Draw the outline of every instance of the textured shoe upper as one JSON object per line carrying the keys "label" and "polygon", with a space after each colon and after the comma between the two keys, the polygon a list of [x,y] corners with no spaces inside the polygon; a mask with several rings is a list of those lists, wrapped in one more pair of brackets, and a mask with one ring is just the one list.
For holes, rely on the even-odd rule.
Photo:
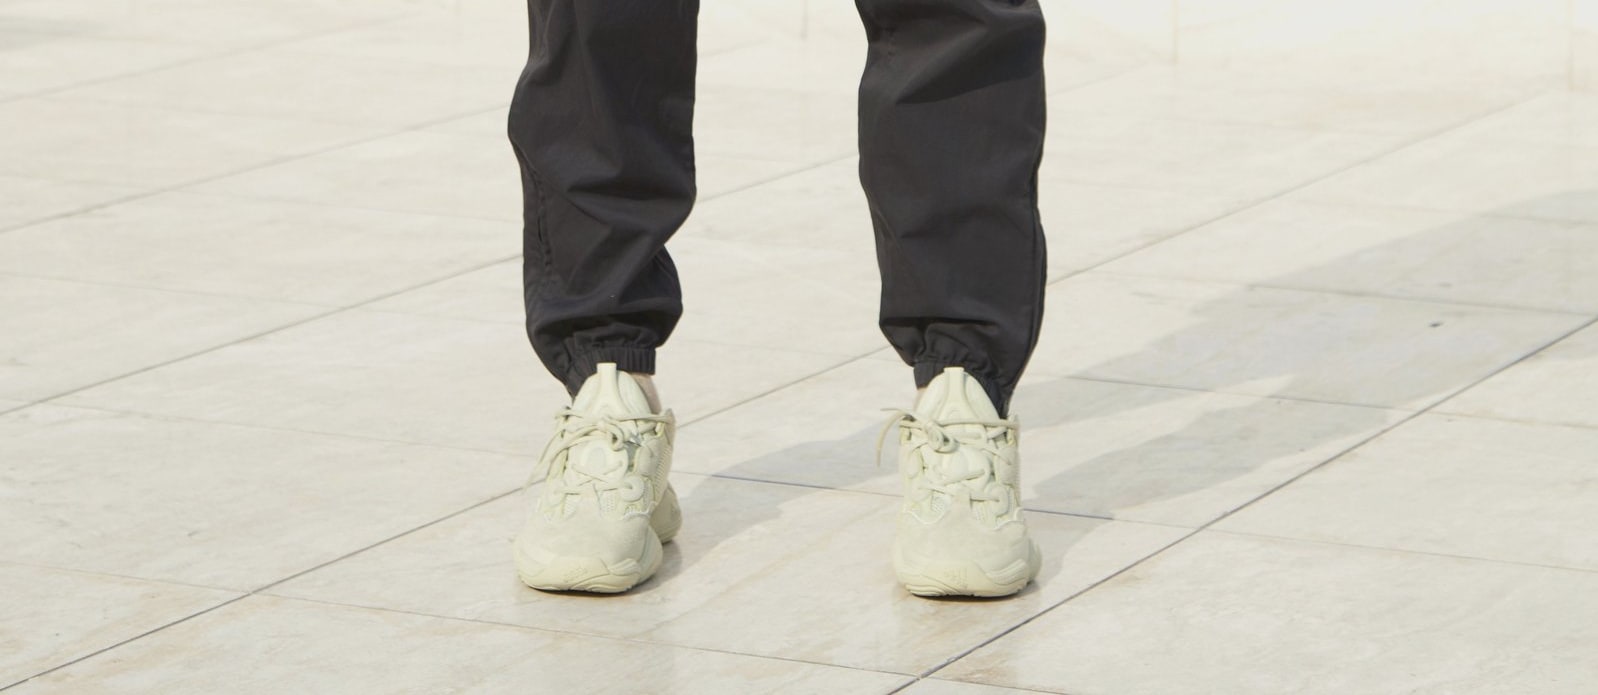
{"label": "textured shoe upper", "polygon": [[671,412],[654,414],[641,387],[632,378],[618,372],[613,364],[601,364],[597,373],[587,381],[574,398],[572,405],[557,412],[555,431],[540,460],[535,480],[541,472],[546,484],[537,502],[537,513],[549,521],[568,519],[586,509],[597,510],[601,518],[619,519],[634,515],[649,516],[665,491],[675,422]]}
{"label": "textured shoe upper", "polygon": [[966,510],[979,527],[996,528],[1019,520],[1017,423],[1000,417],[979,382],[959,368],[949,368],[930,383],[912,411],[901,411],[897,421],[900,438],[899,466],[906,483],[904,513],[925,524],[936,523],[955,510]]}

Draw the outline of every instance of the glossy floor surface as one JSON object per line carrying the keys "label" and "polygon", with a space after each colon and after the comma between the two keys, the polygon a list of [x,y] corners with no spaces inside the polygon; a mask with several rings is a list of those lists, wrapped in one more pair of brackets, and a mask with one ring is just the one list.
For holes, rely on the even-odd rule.
{"label": "glossy floor surface", "polygon": [[1372,2],[1049,1],[1050,140],[1040,182],[1050,247],[1049,317],[1015,409],[1022,421],[1024,499],[1046,556],[1041,581],[1010,601],[924,601],[897,587],[888,560],[897,478],[872,460],[882,408],[909,404],[911,380],[875,331],[876,279],[867,209],[856,180],[853,89],[865,48],[847,0],[704,0],[698,120],[700,204],[674,244],[690,311],[661,358],[660,391],[681,420],[675,479],[687,520],[658,577],[623,597],[551,595],[520,587],[508,561],[524,481],[563,393],[534,360],[520,328],[519,177],[503,133],[504,111],[525,51],[524,8],[511,0],[0,0],[0,687],[11,693],[994,693],[1023,690],[1092,695],[1215,693],[1591,693],[1598,689],[1598,216],[1598,106],[1586,60],[1598,57],[1598,3],[1530,0]]}

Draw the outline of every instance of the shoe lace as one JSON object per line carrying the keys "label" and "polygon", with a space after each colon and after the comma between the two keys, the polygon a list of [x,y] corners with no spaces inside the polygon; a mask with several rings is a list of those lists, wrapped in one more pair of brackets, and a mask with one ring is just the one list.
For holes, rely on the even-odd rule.
{"label": "shoe lace", "polygon": [[[889,434],[897,427],[909,432],[909,454],[926,447],[943,456],[908,456],[908,460],[919,461],[920,474],[912,476],[912,502],[924,503],[935,492],[953,496],[962,488],[974,503],[989,502],[1008,508],[1011,495],[996,478],[994,467],[1004,452],[999,443],[1012,437],[1017,428],[1016,421],[978,418],[937,421],[917,415],[911,410],[885,409],[893,414],[880,433],[877,442],[877,466],[881,466],[884,445]],[[974,466],[967,463],[968,457],[946,456],[966,447],[976,448],[987,465]],[[958,434],[950,428],[973,425],[982,427],[982,435]],[[1006,509],[999,509],[996,514],[1003,514]]]}
{"label": "shoe lace", "polygon": [[547,479],[551,484],[551,493],[563,495],[579,495],[583,488],[592,485],[598,493],[632,487],[626,480],[635,459],[630,453],[626,458],[627,465],[595,469],[585,457],[565,457],[566,464],[556,471],[556,461],[578,445],[591,442],[600,443],[616,453],[641,444],[636,424],[631,428],[626,426],[631,423],[662,423],[670,420],[670,414],[613,416],[608,414],[595,415],[565,407],[556,413],[557,431],[543,450],[532,474],[524,484],[524,490]]}

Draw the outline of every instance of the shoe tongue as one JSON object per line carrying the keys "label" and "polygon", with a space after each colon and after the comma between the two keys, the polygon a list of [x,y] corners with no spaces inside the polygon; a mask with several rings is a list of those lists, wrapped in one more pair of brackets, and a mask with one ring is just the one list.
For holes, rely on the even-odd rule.
{"label": "shoe tongue", "polygon": [[572,408],[577,411],[594,415],[607,414],[614,416],[627,415],[653,414],[643,389],[633,378],[617,370],[614,363],[600,363],[594,375],[588,378],[574,398]]}
{"label": "shoe tongue", "polygon": [[949,367],[929,383],[913,410],[917,416],[938,422],[969,419],[996,420],[1000,417],[980,383],[960,367]]}

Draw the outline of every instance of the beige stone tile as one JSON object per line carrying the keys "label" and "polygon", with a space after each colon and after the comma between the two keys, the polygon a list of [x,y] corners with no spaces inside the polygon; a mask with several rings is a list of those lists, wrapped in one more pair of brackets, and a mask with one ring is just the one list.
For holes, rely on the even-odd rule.
{"label": "beige stone tile", "polygon": [[253,0],[78,0],[67,4],[53,0],[13,0],[7,3],[7,14],[0,18],[0,29],[62,35],[191,44],[213,48],[233,48],[325,32],[382,20],[415,11],[417,4],[403,0],[276,0],[268,6]]}
{"label": "beige stone tile", "polygon": [[0,396],[23,400],[40,399],[240,339],[326,311],[318,306],[58,281],[0,274]]}
{"label": "beige stone tile", "polygon": [[1144,119],[1167,119],[1383,135],[1421,136],[1510,104],[1521,92],[1517,90],[1441,89],[1434,87],[1405,87],[1377,84],[1329,88],[1305,83],[1295,76],[1172,65],[1152,65],[1054,96],[1050,102],[1050,113],[1097,113]]}
{"label": "beige stone tile", "polygon": [[779,83],[767,88],[740,86],[705,85],[697,90],[694,118],[696,156],[704,155],[818,164],[854,155],[857,148],[856,101],[852,93],[788,89]]}
{"label": "beige stone tile", "polygon": [[[804,249],[784,248],[760,243],[697,238],[690,230],[668,243],[682,283],[686,310],[667,345],[703,342],[853,357],[886,344],[877,326],[877,281],[873,257],[867,253],[851,255],[827,248]],[[367,307],[376,310],[523,324],[522,261],[517,259],[385,299]]]}
{"label": "beige stone tile", "polygon": [[838,489],[868,490],[877,494],[896,495],[900,490],[891,445],[880,463],[874,457],[877,435],[888,418],[885,408],[910,406],[917,389],[908,367],[885,358],[861,359],[766,395],[696,423],[676,440],[676,470],[735,478]]}
{"label": "beige stone tile", "polygon": [[507,109],[491,109],[434,124],[424,129],[430,132],[436,132],[463,135],[473,135],[501,140],[506,148],[510,147],[507,136],[509,114]]}
{"label": "beige stone tile", "polygon": [[1399,421],[1400,411],[1077,380],[1036,378],[1023,383],[1012,406],[1022,423],[1023,495],[1028,508],[1193,527],[1212,521]]}
{"label": "beige stone tile", "polygon": [[822,162],[802,162],[768,159],[756,157],[738,157],[718,155],[696,156],[697,201],[701,203],[810,170]]}
{"label": "beige stone tile", "polygon": [[[1368,408],[1277,400],[1032,375],[1017,392],[1011,408],[1022,424],[1023,502],[1032,509],[1195,527],[1221,516],[1396,422],[1401,413]],[[908,369],[875,359],[849,364],[695,424],[677,439],[677,469],[740,478],[899,494],[895,442],[888,440],[880,467],[873,462],[876,441],[887,416],[879,407],[909,405],[912,386]]]}
{"label": "beige stone tile", "polygon": [[[260,199],[367,208],[402,212],[482,218],[519,224],[522,214],[519,167],[505,137],[490,138],[424,130],[401,133],[194,186],[196,192]],[[514,237],[515,227],[507,226],[506,232]]]}
{"label": "beige stone tile", "polygon": [[90,206],[102,204],[140,193],[145,189],[133,186],[85,183],[0,175],[0,231],[53,216],[65,214]]}
{"label": "beige stone tile", "polygon": [[1192,229],[1231,212],[1247,204],[1228,194],[1193,190],[1182,191],[1072,183],[1071,179],[1077,172],[1066,159],[1046,155],[1041,166],[1039,181],[1039,208],[1046,235],[1049,267],[1056,274],[1083,270]]}
{"label": "beige stone tile", "polygon": [[[169,416],[518,453],[535,453],[547,432],[549,414],[566,401],[565,391],[537,362],[518,325],[358,310],[346,312],[76,394],[67,403]],[[822,370],[838,360],[833,356],[686,342],[673,344],[660,355],[660,391],[681,420],[687,421]]]}
{"label": "beige stone tile", "polygon": [[816,12],[838,9],[834,3],[825,5],[788,0],[781,2],[736,3],[702,3],[698,9],[697,48],[701,59],[744,47],[772,41],[802,39],[807,37],[806,19]]}
{"label": "beige stone tile", "polygon": [[1582,92],[1558,90],[1528,100],[1460,127],[1451,135],[1458,138],[1508,144],[1593,147],[1598,147],[1598,95]]}
{"label": "beige stone tile", "polygon": [[[1044,569],[1039,583],[1013,599],[999,602],[935,602],[908,595],[894,580],[887,555],[898,499],[881,496],[877,513],[852,522],[850,529],[831,534],[805,552],[763,570],[761,577],[729,586],[710,603],[661,623],[644,636],[649,639],[717,649],[744,650],[851,666],[913,672],[929,669],[1177,539],[1183,531],[1168,527],[1032,513],[1027,520],[1044,553]],[[795,600],[814,595],[815,587],[841,587],[851,587],[841,591],[824,590],[826,601]]]}
{"label": "beige stone tile", "polygon": [[1042,583],[1012,600],[993,602],[929,601],[911,596],[896,584],[888,557],[897,498],[763,483],[676,475],[685,517],[683,532],[669,547],[661,574],[628,594],[603,599],[542,593],[520,586],[510,565],[508,544],[522,513],[522,501],[507,499],[433,526],[274,588],[274,593],[367,606],[556,629],[906,673],[929,668],[1177,538],[1181,529],[1035,513],[1028,519],[1046,554]]}
{"label": "beige stone tile", "polygon": [[1598,91],[1598,3],[1591,0],[1574,0],[1571,5],[1572,10],[1571,61],[1571,87],[1588,92]]}
{"label": "beige stone tile", "polygon": [[1416,693],[1497,692],[1580,693],[1598,676],[1598,660],[1587,647],[1598,637],[1598,609],[1587,599],[1598,586],[1598,575],[1584,572],[1205,532],[1138,566],[938,672],[939,677],[1069,692],[1110,692],[1127,695],[1182,692],[1283,693],[1411,692]]}
{"label": "beige stone tile", "polygon": [[1051,114],[1044,159],[1063,174],[1061,178],[1075,183],[1126,186],[1227,195],[1235,202],[1250,202],[1293,189],[1393,149],[1402,141],[1399,136],[1167,119],[1148,119],[1101,113],[1069,112]]}
{"label": "beige stone tile", "polygon": [[1502,372],[1439,406],[1442,412],[1554,424],[1598,427],[1598,372],[1593,367],[1598,364],[1598,327],[1589,327]]}
{"label": "beige stone tile", "polygon": [[856,91],[865,61],[867,47],[863,31],[857,29],[855,33],[842,36],[819,32],[804,39],[783,39],[759,41],[702,57],[698,64],[697,83],[703,89],[723,87],[750,89],[782,89],[850,95]]}
{"label": "beige stone tile", "polygon": [[720,239],[768,246],[778,249],[829,249],[849,254],[851,258],[871,258],[874,265],[874,243],[869,208],[858,178],[858,157],[851,157],[824,164],[807,167],[737,192],[700,202],[680,233],[680,238]]}
{"label": "beige stone tile", "polygon": [[393,5],[417,10],[418,14],[444,21],[526,23],[528,5],[520,0],[385,0],[391,9]]}
{"label": "beige stone tile", "polygon": [[0,236],[0,271],[86,281],[343,306],[517,254],[520,244],[501,222],[250,200],[179,193],[164,194],[23,228]]}
{"label": "beige stone tile", "polygon": [[[803,248],[803,256],[822,250],[848,259],[850,293],[861,292],[875,301],[876,288],[874,240],[869,208],[858,178],[858,158],[851,157],[804,170],[725,196],[701,202],[678,236],[678,240],[713,239],[743,242],[747,248],[760,248],[787,255]],[[1081,270],[1206,222],[1244,205],[1236,196],[1223,192],[1094,185],[1074,182],[1079,173],[1067,158],[1045,154],[1040,173],[1040,209],[1049,244],[1049,263],[1056,272]],[[856,279],[872,286],[854,288]],[[686,251],[676,255],[681,260],[690,258]],[[685,283],[694,276],[685,273]]]}
{"label": "beige stone tile", "polygon": [[170,186],[248,168],[345,143],[364,136],[367,130],[348,126],[260,117],[255,115],[206,113],[160,108],[52,98],[33,98],[0,103],[0,149],[8,154],[0,160],[0,174],[63,181],[145,187]]}
{"label": "beige stone tile", "polygon": [[1356,206],[1391,206],[1487,215],[1528,217],[1559,221],[1598,222],[1598,148],[1581,145],[1579,139],[1565,143],[1505,142],[1463,131],[1427,140],[1309,186],[1293,195],[1297,199],[1341,203]]}
{"label": "beige stone tile", "polygon": [[6,75],[5,92],[17,94],[39,92],[134,72],[139,72],[177,63],[203,54],[203,49],[196,46],[162,42],[119,40],[34,32],[6,31],[4,22],[0,22],[0,45],[6,48],[0,52],[0,71]]}
{"label": "beige stone tile", "polygon": [[878,326],[879,282],[873,253],[868,248],[839,249],[820,245],[810,248],[783,247],[756,241],[734,241],[696,238],[690,230],[669,245],[683,285],[685,313],[673,338],[850,356],[856,356],[886,345]]}
{"label": "beige stone tile", "polygon": [[[1113,4],[1089,0],[1043,0],[1042,5],[1049,33],[1044,62],[1048,88],[1053,92],[1066,90],[1151,63],[1171,60],[1171,17],[1174,7],[1168,0],[1127,0]],[[828,71],[833,85],[856,82],[863,67],[867,43],[858,13],[853,4],[810,2],[803,7],[804,39],[835,48],[842,58],[829,57],[825,60],[842,60],[842,65]]]}
{"label": "beige stone tile", "polygon": [[1308,84],[1335,86],[1387,85],[1418,89],[1497,88],[1564,85],[1568,56],[1568,7],[1561,0],[1460,0],[1444,4],[1428,0],[1354,0],[1333,4],[1303,0],[1184,0],[1180,6],[1177,53],[1180,64],[1253,71],[1294,77]]}
{"label": "beige stone tile", "polygon": [[86,101],[101,106],[113,104],[349,125],[359,127],[394,128],[414,126],[507,103],[521,67],[520,61],[496,67],[462,66],[378,58],[294,52],[283,47],[231,53],[170,68],[59,92],[60,98]]}
{"label": "beige stone tile", "polygon": [[684,430],[675,441],[675,470],[731,477],[830,488],[864,490],[893,496],[900,493],[891,440],[880,465],[874,459],[876,438],[890,415],[882,409],[911,406],[915,391],[910,368],[885,356],[881,359],[861,360],[844,365],[703,420]]}
{"label": "beige stone tile", "polygon": [[1593,452],[1598,451],[1598,429],[1573,428],[1429,414],[1405,424],[1335,462],[1312,473],[1220,523],[1221,530],[1591,570],[1598,569],[1598,541],[1571,529],[1591,528],[1598,520],[1598,469],[1593,466]]}
{"label": "beige stone tile", "polygon": [[483,693],[525,693],[531,684],[551,692],[636,692],[640,689],[663,693],[745,692],[888,692],[909,679],[902,676],[633,642],[264,597],[252,597],[27,683],[18,693],[112,692],[180,694],[217,692],[270,693],[318,691],[383,693],[455,691],[464,688]]}
{"label": "beige stone tile", "polygon": [[[855,255],[826,247],[799,249],[760,243],[699,238],[695,230],[685,230],[669,243],[685,294],[686,309],[663,354],[670,355],[679,344],[714,343],[716,353],[735,354],[740,346],[853,357],[885,344],[876,323],[877,273],[868,247]],[[522,262],[517,259],[391,297],[369,306],[374,310],[520,324],[526,320],[521,295]],[[671,362],[696,374],[716,365],[701,363],[709,354],[697,347]]]}
{"label": "beige stone tile", "polygon": [[363,306],[364,310],[402,313],[442,318],[462,319],[524,325],[525,311],[522,292],[523,260],[517,258],[407,291]]}
{"label": "beige stone tile", "polygon": [[412,442],[523,453],[536,449],[545,416],[564,399],[564,391],[537,366],[520,328],[508,325],[371,312],[345,312],[74,395],[68,402],[134,412]]}
{"label": "beige stone tile", "polygon": [[1232,215],[1104,266],[1105,271],[1235,283],[1582,313],[1598,312],[1598,226],[1429,211],[1283,201],[1273,201]]}
{"label": "beige stone tile", "polygon": [[529,458],[51,406],[36,406],[0,417],[0,465],[15,497],[0,509],[0,559],[233,589],[254,589],[512,490],[533,466]]}
{"label": "beige stone tile", "polygon": [[900,692],[906,695],[1001,695],[1019,693],[1042,692],[1036,691],[931,678],[924,678]]}
{"label": "beige stone tile", "polygon": [[407,14],[393,13],[391,19],[336,32],[318,34],[277,46],[286,53],[336,57],[344,59],[389,61],[398,66],[412,66],[409,74],[426,75],[431,72],[424,66],[442,66],[454,68],[483,68],[486,75],[500,75],[503,97],[507,101],[528,55],[528,26],[525,3],[480,3],[474,2],[450,7],[427,7]]}
{"label": "beige stone tile", "polygon": [[[684,528],[667,548],[664,563],[658,575],[628,594],[596,600],[591,596],[537,592],[519,584],[511,560],[511,543],[524,514],[525,500],[519,495],[491,503],[271,588],[271,594],[460,618],[517,624],[616,637],[636,637],[665,621],[702,607],[737,613],[722,597],[738,583],[764,577],[796,554],[807,553],[830,536],[856,529],[892,500],[883,497],[754,482],[717,479],[674,471],[672,480],[684,507]],[[690,425],[679,432],[681,438],[694,430]]]}
{"label": "beige stone tile", "polygon": [[[801,40],[820,40],[840,43],[855,42],[860,50],[861,65],[863,66],[866,41],[864,30],[856,4],[850,3],[837,3],[792,2],[788,3],[750,3],[751,6],[772,6],[785,5],[798,10],[790,21],[784,21],[777,25],[785,28],[790,25],[796,26],[798,30],[794,37]],[[702,19],[709,6],[702,6],[701,11]]]}
{"label": "beige stone tile", "polygon": [[230,592],[58,569],[0,562],[0,646],[0,688],[219,604],[236,596]]}
{"label": "beige stone tile", "polygon": [[1174,57],[1173,28],[1178,9],[1176,4],[1159,0],[1129,0],[1124,2],[1106,3],[1093,0],[1040,0],[1048,26],[1051,51],[1086,57],[1092,60],[1130,65],[1172,61]]}
{"label": "beige stone tile", "polygon": [[1077,376],[1252,395],[1401,408],[1422,408],[1543,346],[1586,320],[1580,315],[1491,308],[1118,275],[1095,271],[1052,285],[1041,340],[1028,369],[1039,375]]}
{"label": "beige stone tile", "polygon": [[[401,212],[480,218],[512,223],[511,233],[521,225],[522,201],[518,165],[505,135],[486,136],[457,132],[463,127],[453,122],[450,127],[406,132],[248,172],[195,186],[197,192],[257,199],[358,207]],[[774,160],[708,155],[698,158],[699,200],[704,200],[806,168],[808,164]],[[504,113],[492,108],[479,116],[486,119],[491,113],[503,121]]]}

